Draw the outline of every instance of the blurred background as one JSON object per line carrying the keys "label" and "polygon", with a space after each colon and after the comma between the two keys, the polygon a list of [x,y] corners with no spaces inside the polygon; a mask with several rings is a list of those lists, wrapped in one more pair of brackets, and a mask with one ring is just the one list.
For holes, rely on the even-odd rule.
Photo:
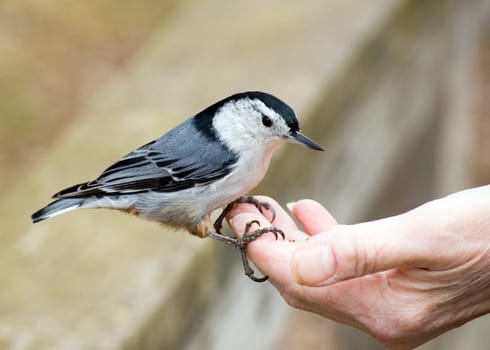
{"label": "blurred background", "polygon": [[[218,99],[242,90],[264,90],[279,96],[295,108],[306,133],[325,147],[323,155],[293,146],[283,147],[257,192],[273,196],[283,203],[308,196],[323,203],[341,223],[352,223],[396,214],[457,190],[490,183],[490,1],[355,0],[249,1],[117,1],[5,0],[0,3],[0,276],[0,349],[383,349],[380,344],[358,331],[288,307],[269,284],[252,284],[242,273],[236,251],[106,210],[73,212],[34,226],[30,222],[30,214],[48,202],[50,195],[67,186],[94,178],[108,165],[132,149],[156,137]],[[490,342],[488,315],[425,345],[421,349],[487,349]]]}

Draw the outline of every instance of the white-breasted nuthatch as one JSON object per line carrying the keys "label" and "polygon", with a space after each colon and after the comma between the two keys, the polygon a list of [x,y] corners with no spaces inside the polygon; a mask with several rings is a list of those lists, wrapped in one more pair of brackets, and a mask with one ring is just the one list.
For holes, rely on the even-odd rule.
{"label": "white-breasted nuthatch", "polygon": [[[240,249],[246,274],[255,281],[263,281],[267,278],[257,278],[248,264],[245,245],[267,231],[284,236],[277,228],[262,228],[245,234],[242,240],[221,234],[221,225],[226,213],[238,202],[251,202],[261,209],[271,209],[267,203],[261,203],[251,197],[242,197],[261,181],[269,165],[273,151],[278,145],[286,141],[303,144],[315,150],[323,150],[321,146],[302,134],[294,111],[281,100],[267,93],[254,91],[239,93],[228,97],[210,106],[157,139],[133,151],[109,167],[95,180],[70,187],[54,194],[55,200],[32,215],[33,223],[79,208],[105,208],[116,209],[136,215],[141,218],[154,221],[176,228],[185,228],[195,236],[216,238]],[[213,225],[209,216],[213,210],[227,206]]]}

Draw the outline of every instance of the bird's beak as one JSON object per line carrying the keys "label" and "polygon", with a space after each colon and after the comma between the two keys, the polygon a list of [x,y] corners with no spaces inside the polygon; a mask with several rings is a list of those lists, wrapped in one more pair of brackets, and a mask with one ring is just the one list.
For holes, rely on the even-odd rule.
{"label": "bird's beak", "polygon": [[320,151],[324,151],[324,149],[318,144],[314,141],[303,134],[299,131],[295,131],[289,136],[289,140],[295,143],[303,144],[304,145],[312,149]]}

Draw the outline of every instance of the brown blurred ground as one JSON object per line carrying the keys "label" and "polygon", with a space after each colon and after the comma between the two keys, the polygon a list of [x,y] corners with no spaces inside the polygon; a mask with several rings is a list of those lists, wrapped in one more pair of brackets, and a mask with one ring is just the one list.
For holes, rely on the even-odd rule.
{"label": "brown blurred ground", "polygon": [[175,2],[170,0],[117,1],[113,0],[68,2],[59,0],[44,1],[28,0],[21,1],[7,0],[0,3],[0,193],[36,160],[81,107],[85,101],[117,72],[121,71],[145,41],[153,29],[172,13]]}

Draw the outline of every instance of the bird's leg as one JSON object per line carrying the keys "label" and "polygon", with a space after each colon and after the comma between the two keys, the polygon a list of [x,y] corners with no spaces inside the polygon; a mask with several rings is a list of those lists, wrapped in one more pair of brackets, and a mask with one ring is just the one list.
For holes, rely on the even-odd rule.
{"label": "bird's leg", "polygon": [[227,214],[236,207],[237,204],[244,203],[249,203],[254,205],[263,214],[265,209],[271,212],[272,216],[271,222],[273,222],[276,216],[275,211],[272,206],[268,203],[259,201],[255,197],[251,196],[242,196],[227,205],[219,216],[214,223],[214,228],[217,233],[221,234],[222,224]]}
{"label": "bird's leg", "polygon": [[221,234],[222,225],[224,220],[226,216],[235,206],[235,202],[231,202],[223,209],[221,213],[215,221],[213,225],[216,232],[216,233]]}
{"label": "bird's leg", "polygon": [[265,282],[268,278],[267,276],[257,277],[254,274],[254,270],[250,266],[246,251],[246,245],[251,242],[258,238],[262,235],[269,232],[274,234],[275,238],[278,239],[280,235],[284,240],[285,236],[284,233],[279,229],[274,227],[260,228],[254,231],[249,232],[251,226],[254,224],[260,225],[258,221],[254,220],[247,223],[245,227],[245,231],[242,238],[232,237],[227,236],[217,232],[210,232],[207,236],[221,241],[223,241],[232,246],[239,248],[242,260],[242,262],[245,274],[251,279],[256,282]]}
{"label": "bird's leg", "polygon": [[222,241],[234,247],[239,248],[245,273],[251,280],[258,282],[263,282],[267,280],[268,276],[260,277],[256,277],[253,270],[250,266],[246,251],[246,245],[259,237],[263,234],[269,232],[273,233],[277,240],[280,236],[284,239],[284,233],[280,230],[274,227],[262,228],[249,233],[250,228],[254,223],[259,225],[259,221],[252,221],[246,224],[245,231],[241,239],[239,238],[227,236],[221,233],[222,224],[227,214],[236,207],[237,204],[242,203],[248,203],[252,204],[263,213],[264,209],[269,210],[272,214],[272,222],[275,218],[275,211],[269,203],[260,201],[252,196],[243,196],[227,205],[214,223],[215,232],[209,232],[208,237]]}

